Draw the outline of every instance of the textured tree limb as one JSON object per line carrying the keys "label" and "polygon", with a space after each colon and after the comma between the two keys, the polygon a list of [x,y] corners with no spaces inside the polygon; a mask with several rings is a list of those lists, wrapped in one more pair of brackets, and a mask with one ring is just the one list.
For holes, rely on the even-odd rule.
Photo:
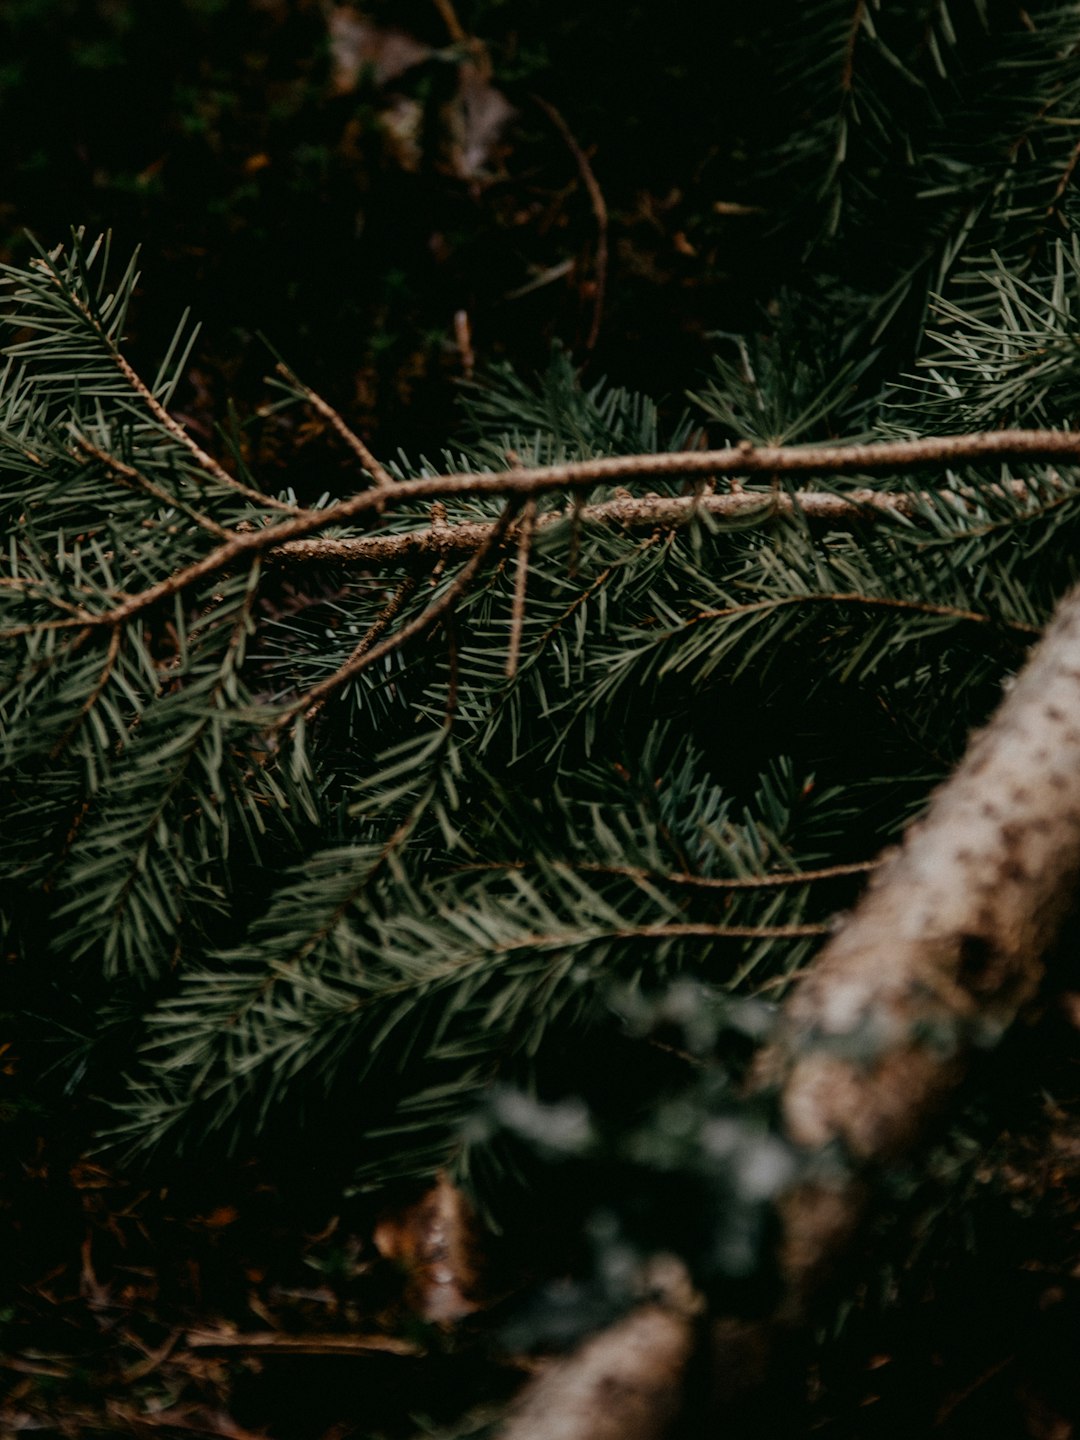
{"label": "textured tree limb", "polygon": [[852,1160],[853,1181],[827,1190],[805,1185],[786,1200],[783,1264],[789,1288],[788,1309],[796,1316],[861,1214],[864,1191],[861,1175],[907,1149],[962,1074],[972,1049],[995,1042],[1039,988],[1045,955],[1075,897],[1080,870],[1080,589],[1071,591],[989,725],[973,739],[959,768],[934,796],[925,817],[909,829],[902,845],[872,877],[866,894],[845,926],[831,939],[784,1007],[780,1036],[762,1059],[758,1080],[780,1087],[784,1129],[795,1143],[813,1152],[838,1142]]}
{"label": "textured tree limb", "polygon": [[616,1324],[590,1338],[571,1357],[553,1366],[529,1387],[502,1440],[651,1440],[666,1433],[679,1413],[685,1371],[693,1351],[695,1331],[692,1319],[679,1310],[653,1303],[630,1314]]}
{"label": "textured tree limb", "polygon": [[[860,1228],[876,1170],[911,1148],[962,1079],[973,1050],[995,1043],[1034,996],[1043,978],[1044,958],[1075,898],[1080,872],[1080,586],[1069,594],[989,725],[974,738],[956,773],[935,793],[925,817],[909,829],[900,848],[888,855],[846,924],[826,945],[784,1006],[777,1038],[760,1059],[755,1086],[779,1091],[782,1131],[808,1157],[831,1155],[830,1177],[800,1180],[780,1201],[783,1296],[760,1341],[806,1321],[810,1302]],[[610,1357],[622,1348],[627,1391],[638,1377],[651,1396],[648,1414],[631,1433],[641,1440],[657,1440],[669,1430],[693,1339],[684,1329],[679,1350],[672,1316],[666,1364],[653,1356],[651,1307],[641,1309],[590,1342],[560,1368],[537,1382],[501,1440],[604,1440],[620,1431],[609,1428]],[[835,1165],[836,1154],[847,1157],[847,1169]]]}
{"label": "textured tree limb", "polygon": [[[942,497],[959,508],[966,503],[963,495],[953,490],[923,495],[897,494],[861,488],[841,494],[811,490],[793,492],[744,490],[696,496],[660,496],[624,497],[580,508],[575,519],[580,522],[649,530],[686,524],[701,513],[721,520],[798,513],[811,520],[843,525],[887,515],[914,516],[920,505]],[[402,533],[289,541],[268,551],[268,561],[279,564],[309,561],[318,563],[369,566],[394,564],[419,556],[446,556],[471,553],[489,537],[493,526],[483,521],[433,526]],[[992,489],[1020,500],[1031,493],[1023,482],[1017,481]],[[536,517],[533,528],[537,530],[557,525],[569,517],[549,511]]]}

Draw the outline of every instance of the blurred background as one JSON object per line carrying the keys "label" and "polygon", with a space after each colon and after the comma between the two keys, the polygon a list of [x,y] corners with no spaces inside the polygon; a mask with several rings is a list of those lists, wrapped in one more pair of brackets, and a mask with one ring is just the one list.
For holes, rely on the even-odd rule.
{"label": "blurred background", "polygon": [[[706,367],[713,331],[753,328],[765,275],[775,290],[778,264],[798,258],[798,244],[766,220],[768,179],[748,155],[782,127],[761,53],[776,4],[755,5],[750,38],[743,6],[555,1],[543,7],[511,0],[370,0],[362,7],[323,0],[6,0],[0,12],[0,258],[24,259],[30,231],[45,247],[62,242],[73,225],[112,230],[120,253],[141,243],[145,291],[132,319],[133,357],[156,356],[189,303],[204,325],[180,407],[197,430],[209,433],[229,394],[250,411],[270,361],[264,338],[390,453],[436,451],[452,432],[455,382],[501,357],[527,370],[544,364],[553,341],[562,342],[589,371],[681,404],[681,392]],[[304,439],[281,431],[282,422],[250,432],[265,464]]]}

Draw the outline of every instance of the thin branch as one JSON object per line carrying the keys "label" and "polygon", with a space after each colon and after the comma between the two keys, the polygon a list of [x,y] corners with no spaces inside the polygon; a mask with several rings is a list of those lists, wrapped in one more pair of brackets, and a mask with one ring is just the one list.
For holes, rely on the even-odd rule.
{"label": "thin branch", "polygon": [[92,710],[103,693],[111,677],[120,652],[123,635],[122,627],[116,626],[112,632],[106,657],[99,679],[81,707],[77,715],[54,745],[49,756],[50,760],[55,760],[60,756]]}
{"label": "thin branch", "polygon": [[360,461],[378,486],[391,486],[397,483],[365,443],[346,423],[340,414],[320,395],[298,379],[286,365],[278,363],[275,369],[301,393],[316,412],[322,416]]}
{"label": "thin branch", "polygon": [[547,115],[560,134],[575,160],[590,200],[597,227],[597,242],[595,264],[595,292],[591,324],[585,348],[590,351],[595,348],[601,323],[606,287],[608,260],[608,213],[604,197],[587,156],[577,141],[564,118],[554,105],[539,95],[534,95],[533,99]]}
{"label": "thin branch", "polygon": [[[704,922],[674,922],[629,926],[620,926],[605,930],[590,931],[586,938],[619,940],[684,938],[719,939],[789,939],[826,936],[832,933],[833,927],[829,923],[819,922],[781,925],[727,924],[712,924]],[[531,947],[546,947],[582,943],[582,934],[575,931],[530,934],[503,944],[492,945],[491,952],[496,954]]]}
{"label": "thin branch", "polygon": [[[452,473],[363,490],[327,510],[299,511],[277,524],[239,535],[185,568],[87,621],[58,621],[0,631],[1,639],[41,630],[71,628],[84,623],[102,627],[125,622],[143,610],[248,557],[367,514],[406,504],[456,496],[497,496],[518,498],[634,478],[712,475],[883,474],[992,459],[1080,463],[1080,432],[1041,430],[1004,430],[991,432],[878,443],[795,447],[751,446],[747,441],[732,449],[599,458],[494,474]],[[701,508],[706,500],[739,498],[704,496],[687,501]]]}
{"label": "thin branch", "polygon": [[507,679],[516,676],[524,621],[529,558],[535,522],[535,502],[531,499],[526,503],[518,531],[518,548],[511,622],[511,629],[506,666]]}
{"label": "thin branch", "polygon": [[[651,529],[687,525],[701,512],[722,520],[799,514],[810,520],[841,525],[890,516],[914,517],[923,505],[942,499],[962,509],[968,501],[956,490],[902,495],[864,488],[841,494],[808,490],[789,492],[774,489],[688,496],[650,496],[615,499],[590,506],[578,505],[572,518],[573,523],[619,525],[629,529]],[[267,559],[273,563],[308,561],[327,564],[366,565],[396,564],[412,556],[435,554],[441,556],[470,552],[485,540],[492,526],[485,522],[467,522],[393,534],[291,541],[270,550]],[[992,490],[1021,499],[1031,493],[1024,481],[1013,481]],[[563,512],[546,512],[536,517],[534,528],[544,529],[567,521]]]}
{"label": "thin branch", "polygon": [[[47,582],[33,577],[11,576],[0,576],[0,587],[23,590],[35,594],[48,603],[71,614],[75,619],[74,624],[78,626],[93,626],[96,622],[96,616],[77,605],[53,594]],[[42,626],[28,625],[14,628],[3,635],[11,635],[34,632]],[[53,622],[45,622],[44,628],[52,628]],[[65,624],[62,628],[73,628]]]}
{"label": "thin branch", "polygon": [[286,1353],[304,1355],[341,1355],[379,1353],[411,1357],[425,1354],[424,1350],[413,1342],[392,1336],[377,1334],[323,1334],[291,1335],[273,1331],[244,1334],[217,1330],[194,1330],[187,1333],[186,1342],[192,1349],[237,1350],[252,1354]]}
{"label": "thin branch", "polygon": [[452,0],[434,0],[435,7],[438,11],[446,28],[453,44],[466,44],[469,38],[456,13]]}
{"label": "thin branch", "polygon": [[854,64],[859,32],[863,22],[865,10],[865,0],[857,0],[850,24],[845,47],[841,78],[841,88],[846,94],[852,90],[854,78]]}
{"label": "thin branch", "polygon": [[163,489],[133,467],[121,461],[95,445],[82,435],[75,433],[73,437],[77,448],[102,464],[123,484],[129,488],[140,488],[168,507],[180,510],[201,527],[216,535],[220,539],[230,539],[235,532],[230,530],[176,496]]}
{"label": "thin branch", "polygon": [[[191,454],[201,469],[219,483],[240,493],[255,503],[294,514],[303,512],[297,507],[269,496],[251,488],[227,473],[215,459],[203,450],[183,426],[173,418],[129,363],[87,304],[77,296],[64,292],[66,298],[93,329],[116,367],[129,385],[139,396],[161,426]],[[59,276],[43,261],[33,260],[31,264],[46,271],[55,284],[63,291],[63,286]]]}
{"label": "thin branch", "polygon": [[480,569],[488,552],[506,533],[513,511],[508,505],[485,546],[477,551],[456,576],[446,590],[419,615],[381,643],[358,654],[354,651],[352,656],[333,674],[314,686],[287,708],[275,722],[274,729],[301,713],[320,706],[330,693],[432,626],[462,598]]}
{"label": "thin branch", "polygon": [[[706,877],[684,872],[667,872],[643,867],[608,865],[596,862],[557,862],[553,868],[613,876],[656,883],[663,883],[709,890],[734,891],[795,886],[865,874],[875,870],[882,863],[879,858],[816,869],[741,877]],[[531,863],[523,860],[505,862],[490,862],[460,866],[462,872],[493,870],[524,870]]]}
{"label": "thin branch", "polygon": [[[355,647],[345,664],[350,667],[363,656],[367,654],[375,643],[384,633],[417,587],[417,577],[409,575],[405,578]],[[305,721],[311,721],[323,706],[329,693],[327,690],[311,703],[305,713]]]}

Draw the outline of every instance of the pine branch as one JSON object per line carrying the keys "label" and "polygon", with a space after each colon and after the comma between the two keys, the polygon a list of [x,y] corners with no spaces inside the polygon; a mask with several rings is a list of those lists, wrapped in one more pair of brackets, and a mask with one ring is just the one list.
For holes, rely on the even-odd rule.
{"label": "pine branch", "polygon": [[[49,256],[40,255],[30,261],[30,266],[45,276],[54,287],[60,300],[82,318],[105,352],[118,373],[161,427],[187,450],[201,469],[221,485],[234,490],[262,506],[293,512],[297,507],[275,499],[251,488],[227,473],[214,458],[210,456],[168,412],[130,364],[119,348],[114,333],[103,324],[90,305],[66,281],[56,267],[57,253]],[[87,263],[94,261],[92,253]]]}
{"label": "pine branch", "polygon": [[151,606],[182,592],[195,583],[229,569],[243,559],[371,512],[379,514],[407,503],[464,496],[522,498],[560,490],[630,478],[706,475],[797,474],[889,474],[930,466],[975,462],[987,459],[1080,461],[1080,433],[1035,430],[998,432],[843,446],[765,447],[747,446],[725,451],[673,453],[583,461],[493,475],[465,473],[443,475],[362,491],[328,510],[302,512],[285,521],[235,536],[198,560],[117,605],[90,618],[11,627],[0,633],[0,637],[13,638],[36,631],[125,624]]}
{"label": "pine branch", "polygon": [[323,397],[300,381],[287,366],[280,362],[275,369],[284,378],[296,393],[315,409],[330,425],[353,453],[379,486],[393,486],[394,480],[362,439],[348,427],[342,417]]}

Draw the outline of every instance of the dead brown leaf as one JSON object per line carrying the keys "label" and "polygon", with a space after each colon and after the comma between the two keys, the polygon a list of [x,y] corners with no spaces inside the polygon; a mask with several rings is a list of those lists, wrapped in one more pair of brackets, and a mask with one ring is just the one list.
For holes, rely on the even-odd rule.
{"label": "dead brown leaf", "polygon": [[382,1256],[399,1264],[409,1276],[407,1299],[414,1310],[425,1320],[445,1324],[452,1323],[481,1308],[475,1296],[478,1287],[476,1225],[463,1194],[442,1175],[436,1185],[412,1206],[382,1219],[375,1230],[374,1243]]}
{"label": "dead brown leaf", "polygon": [[401,30],[380,27],[349,5],[337,5],[331,12],[328,22],[332,71],[331,84],[335,94],[346,94],[354,90],[365,70],[371,70],[376,85],[383,86],[429,58],[433,50]]}

